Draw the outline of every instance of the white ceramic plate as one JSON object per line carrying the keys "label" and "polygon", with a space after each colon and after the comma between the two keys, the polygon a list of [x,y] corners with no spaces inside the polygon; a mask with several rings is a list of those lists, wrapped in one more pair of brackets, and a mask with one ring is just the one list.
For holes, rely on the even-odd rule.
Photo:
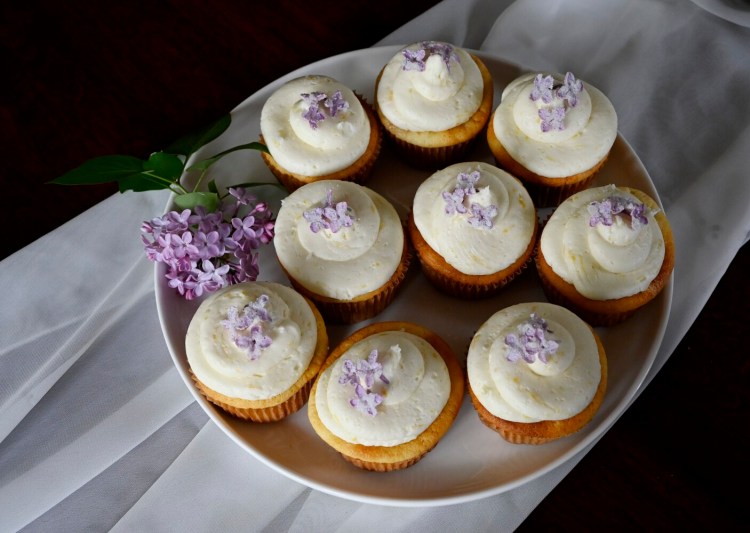
{"label": "white ceramic plate", "polygon": [[[609,358],[609,387],[602,407],[588,427],[570,437],[541,446],[511,445],[480,423],[467,396],[455,424],[435,449],[411,468],[386,474],[375,474],[354,468],[318,438],[308,422],[306,408],[278,423],[264,425],[245,422],[223,413],[199,395],[190,378],[184,348],[185,331],[199,302],[186,302],[165,284],[163,266],[157,265],[155,275],[156,299],[163,332],[175,364],[190,391],[212,420],[231,438],[254,457],[292,479],[323,492],[358,501],[387,505],[420,506],[453,504],[491,496],[519,486],[557,467],[600,437],[627,408],[651,366],[661,342],[669,314],[672,292],[671,282],[660,296],[626,323],[599,331]],[[474,303],[445,297],[432,288],[415,266],[411,269],[394,303],[376,318],[353,326],[330,326],[331,347],[355,329],[374,321],[401,320],[415,321],[440,333],[464,362],[466,350],[474,331],[497,310],[517,302],[545,300],[532,267],[494,298]],[[398,51],[398,46],[355,51],[321,61],[286,75],[250,97],[234,110],[231,128],[198,155],[206,157],[229,147],[259,139],[259,113],[265,100],[281,83],[304,74],[324,74],[337,78],[372,101],[372,88],[378,69]],[[398,209],[406,213],[417,187],[429,173],[413,170],[399,161],[385,148],[368,185],[390,199]],[[610,183],[640,188],[658,200],[657,193],[644,166],[621,135],[594,185]],[[257,152],[243,151],[232,154],[213,167],[219,184],[230,185],[252,180],[274,182]],[[496,104],[502,88],[521,72],[519,68],[477,51],[494,76]],[[272,245],[261,253],[261,279],[289,284],[277,264]],[[485,143],[480,141],[467,159],[493,162]]]}
{"label": "white ceramic plate", "polygon": [[739,25],[746,27],[750,27],[750,0],[692,0],[695,4],[709,12],[719,17]]}

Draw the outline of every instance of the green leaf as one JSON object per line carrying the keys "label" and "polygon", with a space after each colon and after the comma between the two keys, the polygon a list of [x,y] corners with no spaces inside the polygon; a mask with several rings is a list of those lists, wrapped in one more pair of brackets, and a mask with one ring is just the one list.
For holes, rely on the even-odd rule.
{"label": "green leaf", "polygon": [[151,170],[153,174],[169,180],[175,182],[179,179],[183,169],[183,163],[181,159],[175,155],[163,152],[154,152],[144,164],[144,170]]}
{"label": "green leaf", "polygon": [[177,206],[182,209],[194,209],[196,206],[201,205],[205,207],[208,212],[215,211],[219,205],[219,199],[217,193],[205,192],[193,192],[174,196],[174,201]]}
{"label": "green leaf", "polygon": [[164,152],[171,154],[175,154],[184,155],[186,158],[203,146],[215,139],[225,131],[231,123],[231,115],[227,114],[214,123],[202,130],[188,135],[172,143]]}
{"label": "green leaf", "polygon": [[97,184],[124,180],[140,174],[144,169],[144,161],[131,156],[111,155],[94,158],[85,162],[80,166],[49,182],[50,183],[66,185]]}
{"label": "green leaf", "polygon": [[267,146],[258,142],[249,143],[237,146],[224,151],[209,158],[201,160],[191,166],[187,169],[188,171],[197,170],[204,171],[220,159],[226,155],[233,152],[246,149],[251,149],[269,153]]}
{"label": "green leaf", "polygon": [[131,190],[135,192],[140,192],[152,190],[158,190],[170,188],[170,182],[166,180],[145,172],[131,175],[123,178],[118,181],[119,189],[120,192],[126,192],[127,190]]}

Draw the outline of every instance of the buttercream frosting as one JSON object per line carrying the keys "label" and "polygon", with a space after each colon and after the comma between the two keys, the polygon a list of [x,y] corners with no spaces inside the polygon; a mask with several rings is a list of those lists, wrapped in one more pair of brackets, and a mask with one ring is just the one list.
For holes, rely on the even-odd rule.
{"label": "buttercream frosting", "polygon": [[[367,337],[354,344],[328,368],[319,375],[316,386],[315,405],[320,420],[335,435],[348,442],[370,446],[395,446],[412,440],[425,430],[438,416],[447,402],[451,387],[450,377],[445,363],[438,352],[424,339],[411,333],[400,331],[384,331]],[[373,350],[377,350],[377,360],[382,366],[382,374],[388,381],[375,379],[372,385],[372,392],[380,395],[382,399],[374,416],[352,406],[354,387],[349,383],[339,383],[346,372],[346,361],[358,362],[367,360]]]}
{"label": "buttercream frosting", "polygon": [[[553,128],[543,132],[540,110],[560,106],[562,102],[546,102],[540,98],[532,99],[536,74],[530,73],[517,78],[507,85],[503,91],[501,101],[492,117],[492,126],[496,137],[513,159],[535,174],[551,178],[562,178],[587,171],[606,157],[615,141],[617,133],[617,118],[615,110],[608,98],[598,89],[587,83],[583,83],[583,90],[578,94],[575,106],[566,106],[561,129]],[[563,76],[553,74],[555,85],[562,84]]]}
{"label": "buttercream frosting", "polygon": [[[349,300],[382,287],[392,277],[401,261],[404,243],[403,227],[397,213],[391,204],[376,192],[354,183],[337,180],[322,180],[304,185],[282,200],[282,205],[276,218],[274,244],[279,261],[288,274],[308,290],[320,295],[341,300]],[[313,231],[305,212],[325,205],[329,189],[334,203],[346,202],[352,224],[334,231],[325,228]]]}
{"label": "buttercream frosting", "polygon": [[[544,302],[517,304],[496,312],[478,330],[471,342],[467,357],[467,374],[472,390],[479,401],[491,414],[505,420],[526,423],[570,418],[580,412],[593,400],[601,379],[601,368],[596,341],[588,325],[570,311],[562,307]],[[546,354],[546,363],[537,358],[531,364],[523,359],[509,358],[511,347],[505,340],[510,335],[516,335],[520,326],[530,319],[532,314],[546,321],[549,338],[558,344],[554,352]]]}
{"label": "buttercream frosting", "polygon": [[[414,222],[426,242],[452,266],[465,274],[478,275],[495,273],[514,263],[528,247],[535,228],[536,212],[528,193],[519,181],[506,172],[492,165],[482,162],[464,162],[449,166],[435,173],[422,183],[415,194],[413,205]],[[444,195],[456,189],[458,177],[462,175],[478,177],[478,181],[474,182],[472,194],[460,194],[460,203],[466,212],[450,209]],[[492,226],[469,223],[474,215],[471,208],[472,204],[485,207],[495,206],[494,215],[488,218]]]}
{"label": "buttercream frosting", "polygon": [[545,260],[556,274],[575,287],[578,292],[591,299],[602,300],[626,297],[645,290],[659,273],[665,256],[664,238],[651,210],[644,209],[645,223],[631,224],[630,216],[625,213],[613,215],[613,225],[591,224],[592,215],[589,208],[592,202],[600,202],[614,196],[640,203],[639,199],[627,190],[618,188],[614,184],[584,190],[565,200],[554,212],[544,227],[541,237],[541,249]]}
{"label": "buttercream frosting", "polygon": [[[483,93],[483,80],[480,70],[467,51],[447,44],[429,41],[410,45],[399,51],[384,67],[378,85],[376,99],[381,113],[397,127],[409,131],[443,131],[466,122],[479,109]],[[423,62],[424,70],[406,65],[405,52],[418,53],[435,45],[449,51],[445,54],[425,52]]]}
{"label": "buttercream frosting", "polygon": [[[248,400],[261,400],[270,398],[286,390],[296,382],[308,366],[314,353],[317,340],[317,327],[315,317],[309,305],[303,297],[291,288],[272,282],[248,282],[228,286],[212,294],[202,302],[191,321],[186,334],[186,353],[190,369],[200,381],[213,390],[230,397]],[[240,313],[248,305],[258,304],[259,299],[264,300],[263,307],[268,319],[258,323],[262,333],[271,342],[254,356],[249,355],[247,348],[233,339],[233,330],[225,325],[231,317],[232,309]]]}
{"label": "buttercream frosting", "polygon": [[[270,153],[279,165],[290,172],[307,176],[321,176],[332,173],[350,166],[365,153],[370,137],[370,122],[362,105],[351,89],[331,77],[310,75],[291,80],[283,85],[270,96],[262,108],[260,122],[261,133]],[[316,100],[315,108],[310,112],[311,100]],[[309,120],[316,115],[320,120]],[[335,115],[331,111],[335,106]],[[335,101],[336,105],[329,105]]]}

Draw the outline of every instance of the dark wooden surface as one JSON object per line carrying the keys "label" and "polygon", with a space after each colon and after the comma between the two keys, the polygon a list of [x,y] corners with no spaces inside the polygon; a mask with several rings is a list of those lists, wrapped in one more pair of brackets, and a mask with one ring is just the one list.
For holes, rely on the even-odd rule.
{"label": "dark wooden surface", "polygon": [[[436,3],[432,1],[325,2],[321,5],[283,0],[263,3],[221,0],[212,2],[155,0],[148,2],[4,2],[0,8],[0,35],[2,68],[2,192],[0,196],[5,224],[0,258],[9,255],[117,191],[114,186],[63,187],[44,184],[92,157],[115,153],[143,157],[219,117],[261,87],[292,70],[328,56],[367,47]],[[748,342],[742,336],[748,317],[750,253],[744,246],[688,335],[650,386],[598,444],[525,521],[520,530],[687,529],[736,530],[745,520],[746,480],[748,476],[748,376],[750,369]]]}

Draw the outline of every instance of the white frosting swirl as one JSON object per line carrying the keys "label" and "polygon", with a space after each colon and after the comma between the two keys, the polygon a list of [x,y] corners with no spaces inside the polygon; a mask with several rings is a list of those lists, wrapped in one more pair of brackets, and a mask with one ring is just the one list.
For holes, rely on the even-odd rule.
{"label": "white frosting swirl", "polygon": [[665,255],[665,245],[662,233],[653,212],[646,208],[647,223],[632,227],[628,215],[615,215],[613,226],[597,225],[593,227],[588,224],[591,216],[588,207],[593,202],[599,202],[611,196],[619,196],[641,204],[639,199],[629,192],[611,185],[583,190],[570,197],[557,208],[544,227],[541,237],[541,249],[545,259],[555,273],[572,285],[584,296],[596,300],[604,300],[626,297],[645,290],[660,271]]}
{"label": "white frosting swirl", "polygon": [[[534,231],[536,216],[534,206],[526,190],[519,181],[506,172],[492,165],[482,162],[465,162],[452,165],[435,173],[422,183],[415,194],[413,206],[414,222],[426,242],[452,266],[465,274],[478,275],[495,273],[514,263],[528,247]],[[458,173],[470,174],[477,171],[481,174],[476,186],[477,192],[464,198],[467,213],[447,214],[443,192],[452,192],[456,185]],[[493,205],[498,209],[491,228],[474,226],[468,222],[471,202],[486,206]]]}
{"label": "white frosting swirl", "polygon": [[[539,109],[547,105],[539,99],[535,101],[530,98],[536,74],[530,73],[515,79],[503,91],[501,101],[491,119],[495,135],[511,157],[530,171],[545,177],[556,178],[571,176],[588,170],[605,158],[614,143],[617,133],[617,117],[614,108],[609,100],[601,91],[589,84],[584,84],[584,90],[578,94],[577,106],[568,108],[564,118],[564,130],[542,131]],[[556,83],[560,83],[562,76],[553,75]]]}
{"label": "white frosting swirl", "polygon": [[[561,420],[569,418],[582,411],[593,399],[601,379],[601,368],[596,341],[589,327],[571,311],[553,304],[540,302],[518,304],[498,311],[483,324],[472,339],[467,356],[468,380],[477,399],[493,415],[506,420],[527,423],[549,420]],[[547,363],[537,360],[530,364],[521,359],[513,362],[508,360],[509,346],[504,342],[507,335],[517,333],[517,327],[528,319],[532,313],[546,320],[549,328],[548,336],[559,343],[557,350],[547,356]]]}
{"label": "white frosting swirl", "polygon": [[[437,351],[424,339],[411,333],[399,331],[386,331],[369,336],[354,344],[332,365],[319,375],[316,387],[315,404],[320,420],[334,434],[347,442],[371,446],[395,446],[412,440],[425,430],[438,416],[447,402],[451,387],[450,377],[445,363]],[[344,371],[344,361],[348,359],[352,361],[366,360],[373,349],[378,350],[378,362],[383,365],[383,375],[389,380],[388,384],[376,379],[371,392],[382,395],[383,401],[377,408],[377,414],[373,416],[354,408],[350,402],[354,394],[354,385],[338,382]]]}
{"label": "white frosting swirl", "polygon": [[[291,288],[273,282],[247,282],[229,286],[213,293],[202,302],[191,321],[186,336],[186,350],[189,366],[199,380],[213,390],[230,397],[248,400],[261,400],[270,398],[286,390],[296,382],[308,366],[314,353],[317,341],[317,327],[315,317],[306,300]],[[241,311],[244,306],[257,300],[262,294],[269,297],[265,306],[271,320],[263,324],[263,333],[271,338],[271,345],[262,350],[257,358],[252,360],[247,350],[237,346],[231,337],[231,332],[220,323],[227,319],[229,307],[233,307]]]}
{"label": "white frosting swirl", "polygon": [[[393,206],[381,196],[372,190],[354,183],[335,180],[321,180],[300,187],[283,200],[275,224],[275,236],[273,241],[279,261],[287,272],[298,282],[309,290],[317,294],[341,300],[349,300],[377,289],[384,285],[395,272],[401,260],[404,242],[403,227]],[[304,211],[325,205],[327,189],[332,189],[334,204],[345,200],[352,211],[353,223],[351,227],[342,227],[337,233],[324,229],[314,233],[310,228],[310,222],[304,218]]]}
{"label": "white frosting swirl", "polygon": [[459,60],[451,59],[448,66],[438,54],[427,55],[424,70],[403,70],[404,61],[403,50],[418,51],[421,43],[415,43],[399,51],[384,67],[378,86],[376,98],[379,109],[388,120],[399,128],[410,131],[443,131],[464,123],[478,110],[482,99],[484,85],[480,70],[468,52],[460,48],[452,48]]}
{"label": "white frosting swirl", "polygon": [[[276,162],[287,171],[307,176],[321,176],[335,172],[351,165],[364,154],[370,140],[370,123],[366,113],[359,100],[351,90],[333,78],[312,75],[291,80],[283,85],[271,95],[262,108],[260,126],[264,141]],[[304,116],[309,107],[301,95],[321,92],[331,98],[338,90],[348,105],[347,109],[340,110],[333,116],[327,113],[323,102],[318,106],[326,118],[318,122],[314,129]]]}

